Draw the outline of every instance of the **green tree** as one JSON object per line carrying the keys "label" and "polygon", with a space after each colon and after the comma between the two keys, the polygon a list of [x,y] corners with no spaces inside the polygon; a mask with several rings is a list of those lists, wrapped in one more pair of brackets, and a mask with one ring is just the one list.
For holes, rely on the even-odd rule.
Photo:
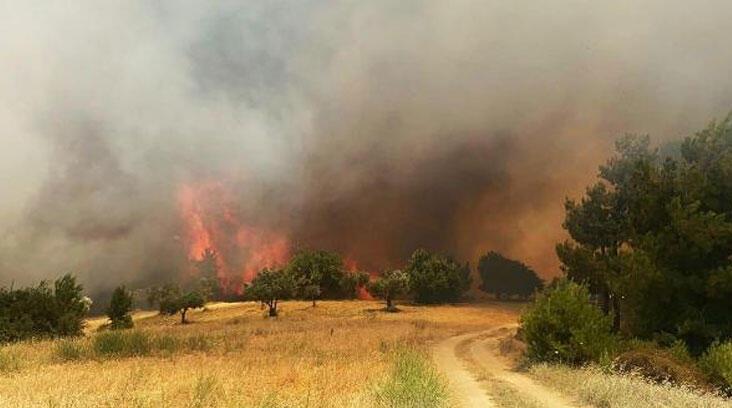
{"label": "green tree", "polygon": [[132,293],[127,290],[124,286],[119,286],[114,291],[111,298],[110,304],[106,311],[106,313],[111,322],[110,327],[113,329],[124,329],[133,327],[133,321],[130,313],[132,309],[134,299]]}
{"label": "green tree", "polygon": [[320,287],[320,297],[327,299],[355,298],[357,286],[364,280],[358,275],[347,271],[341,257],[336,253],[320,250],[316,251],[302,250],[293,256],[285,269],[295,280],[297,285],[301,287],[316,285]]}
{"label": "green tree", "polygon": [[589,292],[586,287],[563,278],[538,295],[534,303],[521,317],[520,324],[527,346],[527,355],[531,360],[580,364],[598,360],[605,355],[609,355],[616,348],[616,339],[611,332],[611,318],[603,314],[601,310],[591,303]]}
{"label": "green tree", "polygon": [[559,245],[557,251],[567,275],[574,280],[588,283],[594,293],[608,292],[614,319],[614,327],[642,337],[682,338],[693,353],[701,353],[714,339],[724,340],[732,336],[732,316],[727,312],[732,306],[732,203],[732,118],[728,117],[685,139],[677,156],[660,157],[657,150],[650,149],[648,137],[625,137],[617,143],[617,154],[600,168],[600,181],[586,193],[580,202],[568,201],[565,227],[573,240]]}
{"label": "green tree", "polygon": [[296,292],[297,287],[295,278],[292,274],[285,270],[281,269],[264,269],[253,279],[249,287],[246,288],[245,294],[249,299],[261,302],[268,306],[268,313],[270,317],[276,317],[278,314],[278,305],[279,301],[291,298]]}
{"label": "green tree", "polygon": [[205,304],[205,298],[199,291],[194,290],[182,292],[179,286],[171,284],[167,284],[162,287],[151,289],[148,296],[148,301],[158,304],[160,313],[162,314],[173,315],[180,313],[181,317],[181,324],[189,323],[186,318],[187,312],[191,309],[203,308]]}
{"label": "green tree", "polygon": [[423,249],[418,249],[412,255],[405,269],[410,279],[411,287],[417,303],[441,303],[458,301],[469,288],[470,284],[470,271],[468,265],[461,265],[451,258],[443,255],[432,254]]}
{"label": "green tree", "polygon": [[81,336],[84,325],[84,317],[88,313],[91,302],[89,298],[83,295],[83,288],[72,275],[67,274],[54,282],[53,289],[45,280],[35,287],[19,288],[0,288],[0,341],[5,342],[14,341],[37,337]]}
{"label": "green tree", "polygon": [[316,301],[321,295],[320,285],[310,284],[301,288],[301,296],[305,299],[312,301],[312,306],[316,308]]}
{"label": "green tree", "polygon": [[525,298],[531,295],[538,289],[543,288],[543,282],[533,270],[521,262],[509,259],[494,251],[491,251],[481,257],[478,264],[478,271],[481,277],[482,282],[481,289],[486,292],[494,294],[500,298],[504,296],[512,296],[514,295]]}
{"label": "green tree", "polygon": [[410,289],[410,279],[408,274],[400,270],[393,270],[385,273],[372,282],[368,286],[368,291],[373,295],[378,298],[385,300],[386,304],[386,309],[389,313],[398,311],[394,304],[394,300],[398,297],[408,293]]}

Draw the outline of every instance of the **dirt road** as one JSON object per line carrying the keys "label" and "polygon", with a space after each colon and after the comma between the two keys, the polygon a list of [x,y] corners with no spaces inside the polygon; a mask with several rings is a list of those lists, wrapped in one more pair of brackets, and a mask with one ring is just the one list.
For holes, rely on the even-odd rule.
{"label": "dirt road", "polygon": [[463,407],[500,407],[499,401],[488,393],[491,387],[486,385],[491,381],[497,381],[507,386],[520,395],[523,400],[534,401],[536,406],[558,408],[574,408],[580,406],[556,392],[540,385],[524,374],[515,370],[513,362],[501,354],[499,340],[514,330],[511,326],[452,337],[438,344],[434,349],[434,359],[439,368],[450,381],[453,391]]}

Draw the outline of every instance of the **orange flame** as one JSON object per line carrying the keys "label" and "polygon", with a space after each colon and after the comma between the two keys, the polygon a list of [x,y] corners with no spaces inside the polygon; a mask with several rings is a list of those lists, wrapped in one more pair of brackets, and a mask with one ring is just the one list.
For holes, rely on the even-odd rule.
{"label": "orange flame", "polygon": [[191,262],[202,260],[204,251],[213,250],[217,255],[218,277],[222,287],[229,292],[241,292],[242,283],[250,282],[261,269],[282,266],[289,256],[290,248],[289,241],[285,235],[244,221],[241,216],[230,194],[221,182],[210,182],[197,185],[182,185],[178,193],[178,201],[181,216],[184,222],[185,234],[184,242],[187,248],[187,256]]}
{"label": "orange flame", "polygon": [[[344,258],[344,265],[347,270],[352,273],[359,272],[358,262],[354,259],[348,256]],[[356,288],[357,292],[356,292],[358,299],[363,300],[374,300],[373,296],[368,292],[366,288],[362,286],[359,286]],[[378,274],[372,271],[367,271],[371,280]]]}

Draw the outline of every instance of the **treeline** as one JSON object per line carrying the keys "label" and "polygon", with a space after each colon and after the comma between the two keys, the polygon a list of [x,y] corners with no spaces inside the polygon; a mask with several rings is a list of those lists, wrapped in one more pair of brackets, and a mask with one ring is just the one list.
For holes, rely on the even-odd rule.
{"label": "treeline", "polygon": [[579,201],[567,200],[564,227],[572,238],[556,247],[568,282],[558,282],[539,298],[535,306],[523,319],[531,356],[535,358],[579,363],[607,358],[623,350],[628,341],[646,341],[662,349],[682,350],[699,359],[699,365],[717,380],[732,384],[732,345],[726,347],[732,336],[732,241],[732,118],[720,122],[713,122],[703,130],[685,139],[677,151],[665,156],[651,146],[648,136],[626,136],[618,141],[615,155],[599,168],[599,180],[589,188]]}
{"label": "treeline", "polygon": [[[420,304],[435,304],[461,301],[470,286],[471,280],[469,265],[460,263],[451,257],[419,249],[413,253],[402,270],[391,270],[371,279],[367,273],[348,270],[342,258],[336,253],[319,250],[303,250],[295,254],[284,267],[262,270],[252,282],[244,286],[241,294],[230,293],[219,283],[217,253],[208,248],[194,265],[198,270],[198,278],[184,284],[170,283],[133,292],[122,286],[116,288],[105,311],[110,320],[108,327],[112,329],[131,328],[133,324],[131,313],[135,304],[135,298],[144,295],[150,307],[155,307],[164,315],[180,315],[181,323],[187,323],[188,310],[203,308],[207,301],[237,300],[251,300],[260,302],[267,307],[270,316],[277,316],[279,302],[288,299],[302,299],[312,301],[314,307],[319,299],[353,299],[361,290],[385,301],[387,311],[396,311],[395,301],[399,299],[408,299]],[[38,286],[18,289],[0,287],[0,343],[36,337],[74,336],[82,333],[83,321],[92,301],[83,295],[83,289],[70,274],[51,285],[42,281]],[[508,259],[495,252],[489,252],[479,260],[478,270],[483,280],[482,289],[501,298],[516,297],[525,298],[542,286],[542,282],[532,270],[522,263]]]}

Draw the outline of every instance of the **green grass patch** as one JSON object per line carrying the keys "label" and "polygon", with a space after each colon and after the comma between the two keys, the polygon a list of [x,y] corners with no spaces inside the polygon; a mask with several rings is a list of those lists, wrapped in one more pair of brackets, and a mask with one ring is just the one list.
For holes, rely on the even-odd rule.
{"label": "green grass patch", "polygon": [[391,370],[387,378],[375,386],[373,392],[373,399],[376,406],[394,408],[430,408],[447,407],[449,400],[449,395],[447,386],[444,380],[436,371],[425,356],[416,350],[402,348],[394,352]]}

